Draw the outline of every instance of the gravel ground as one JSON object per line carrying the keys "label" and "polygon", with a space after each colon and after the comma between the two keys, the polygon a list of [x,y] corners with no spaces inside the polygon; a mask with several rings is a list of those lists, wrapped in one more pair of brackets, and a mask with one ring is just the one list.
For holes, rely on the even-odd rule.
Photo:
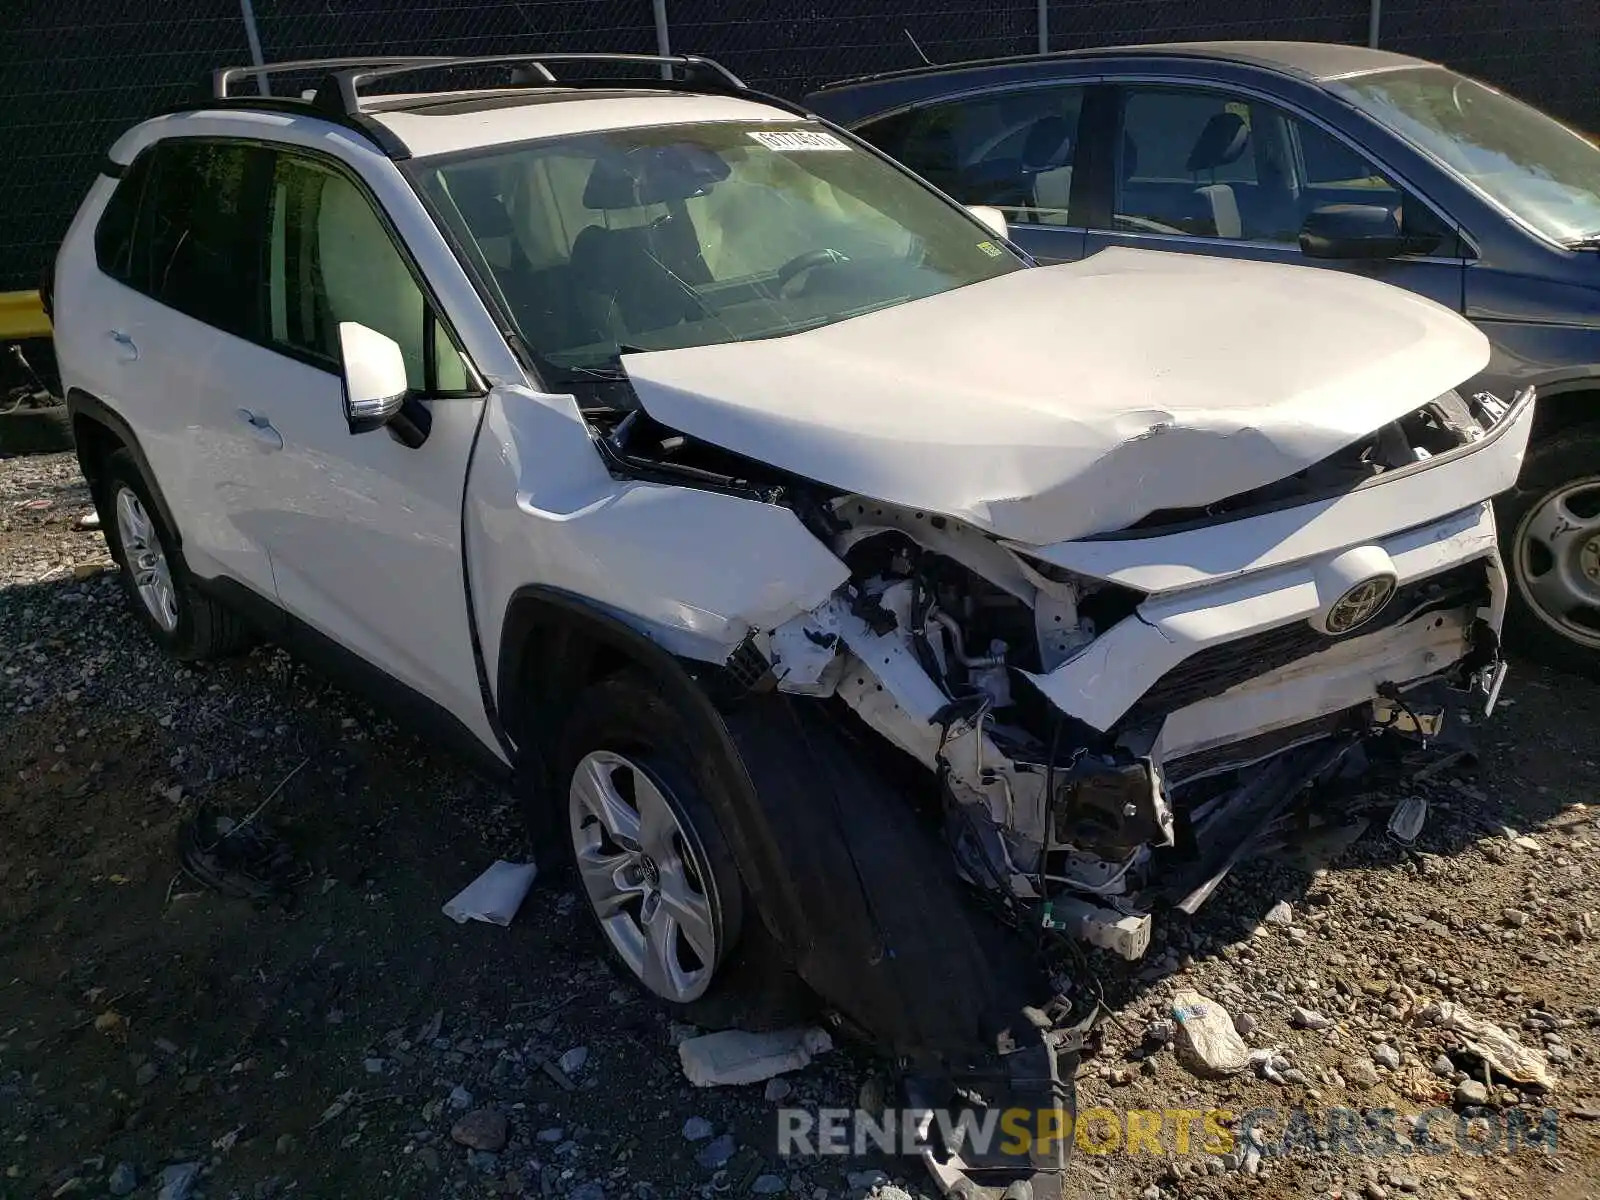
{"label": "gravel ground", "polygon": [[[690,1089],[676,1064],[678,1029],[603,966],[584,916],[559,888],[535,888],[511,928],[451,924],[438,908],[490,861],[524,854],[509,798],[268,648],[222,664],[182,668],[156,653],[126,610],[100,534],[72,530],[88,499],[70,456],[0,461],[0,1196],[334,1197],[533,1195],[578,1200],[756,1194],[896,1200],[932,1191],[916,1164],[878,1157],[789,1160],[775,1154],[775,1088]],[[1094,958],[1109,1014],[1079,1073],[1080,1109],[1227,1110],[1237,1138],[1227,1154],[1206,1154],[1199,1133],[1181,1154],[1167,1123],[1161,1152],[1078,1154],[1069,1191],[1079,1197],[1568,1197],[1600,1197],[1600,807],[1593,807],[1600,688],[1517,663],[1503,710],[1481,733],[1479,765],[1438,759],[1372,795],[1374,827],[1352,844],[1329,828],[1235,872],[1196,919],[1164,923],[1148,960],[1131,968]],[[197,804],[240,817],[271,797],[263,818],[290,842],[311,873],[291,907],[260,908],[197,889],[175,872],[175,832]],[[1546,1054],[1554,1085],[1546,1092],[1488,1075],[1461,1036],[1421,1016],[1437,1000],[1451,1000]],[[1202,1079],[1183,1065],[1171,1008],[1181,988],[1224,1006],[1255,1064],[1223,1079]],[[787,1079],[789,1105],[842,1106],[873,1089],[871,1059],[844,1047]],[[1382,836],[1387,807],[1400,795],[1426,795],[1431,819],[1410,851]],[[1535,1129],[1548,1111],[1557,1121],[1555,1145],[1485,1148],[1474,1140],[1517,1114]],[[1317,1130],[1280,1154],[1286,1117],[1262,1120],[1264,1153],[1245,1135],[1240,1115],[1259,1107],[1310,1114]],[[1430,1131],[1445,1153],[1406,1152],[1410,1115],[1446,1109]],[[1328,1125],[1344,1109],[1373,1113],[1391,1137]]]}

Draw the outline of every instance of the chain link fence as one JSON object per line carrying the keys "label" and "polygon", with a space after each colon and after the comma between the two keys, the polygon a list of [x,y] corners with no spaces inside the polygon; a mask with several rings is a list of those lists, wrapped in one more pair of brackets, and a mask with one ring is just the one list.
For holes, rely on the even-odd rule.
{"label": "chain link fence", "polygon": [[[769,0],[759,5],[731,5],[717,0],[250,0],[263,57],[272,60],[360,54],[491,54],[541,50],[656,52],[661,11],[672,50],[713,56],[756,86],[795,98],[829,80],[917,65],[1033,52],[1040,46],[1041,16],[1052,50],[1131,42],[1237,38],[1274,38],[1358,43],[1367,41],[1373,0],[1044,0]],[[241,0],[171,0],[142,4],[119,0],[0,0],[0,99],[7,115],[0,144],[0,291],[36,286],[106,150],[125,128],[195,94],[208,71],[252,59]],[[1583,0],[1382,0],[1382,45],[1450,64],[1510,89],[1570,120],[1600,130],[1600,3]]]}

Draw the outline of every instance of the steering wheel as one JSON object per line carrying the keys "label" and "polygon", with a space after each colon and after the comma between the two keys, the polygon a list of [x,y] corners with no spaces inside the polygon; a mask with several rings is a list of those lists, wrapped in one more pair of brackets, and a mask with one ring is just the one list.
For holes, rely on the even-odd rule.
{"label": "steering wheel", "polygon": [[831,248],[824,248],[805,252],[791,259],[780,267],[776,274],[776,285],[778,290],[782,290],[797,277],[805,272],[820,266],[835,263],[844,263],[850,261],[847,255]]}

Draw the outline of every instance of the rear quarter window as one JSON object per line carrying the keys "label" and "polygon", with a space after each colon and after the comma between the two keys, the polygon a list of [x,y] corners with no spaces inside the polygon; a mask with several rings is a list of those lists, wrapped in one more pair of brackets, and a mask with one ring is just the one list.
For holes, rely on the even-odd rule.
{"label": "rear quarter window", "polygon": [[97,265],[104,274],[126,283],[140,204],[150,172],[151,150],[146,150],[124,171],[104,209],[95,230],[95,248]]}

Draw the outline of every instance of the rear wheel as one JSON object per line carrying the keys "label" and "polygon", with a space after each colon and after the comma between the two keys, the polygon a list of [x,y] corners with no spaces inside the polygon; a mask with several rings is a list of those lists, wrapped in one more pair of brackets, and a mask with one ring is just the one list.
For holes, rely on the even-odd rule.
{"label": "rear wheel", "polygon": [[708,1027],[777,1025],[809,1014],[809,997],[755,912],[706,794],[704,762],[710,748],[696,746],[693,732],[642,675],[627,673],[594,684],[580,699],[565,729],[561,758],[568,846],[580,896],[594,918],[612,965],[681,1018]]}
{"label": "rear wheel", "polygon": [[1600,676],[1600,426],[1583,426],[1530,448],[1516,487],[1502,497],[1497,505],[1503,553],[1512,580],[1507,624],[1509,643],[1555,668]]}
{"label": "rear wheel", "polygon": [[194,660],[226,654],[248,644],[249,632],[240,619],[201,591],[185,563],[173,532],[166,526],[137,465],[127,450],[117,450],[106,458],[103,480],[97,489],[97,504],[110,549],[119,567],[124,589],[135,612],[158,643],[179,659]]}

